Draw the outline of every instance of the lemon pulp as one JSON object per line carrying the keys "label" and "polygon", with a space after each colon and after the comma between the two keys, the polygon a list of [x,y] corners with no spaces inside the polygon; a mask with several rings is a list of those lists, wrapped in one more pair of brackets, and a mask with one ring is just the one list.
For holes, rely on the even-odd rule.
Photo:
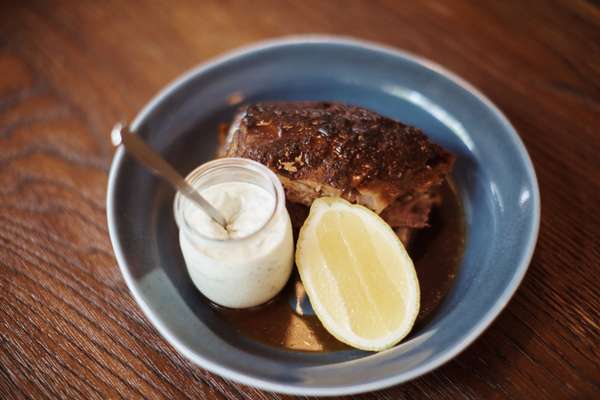
{"label": "lemon pulp", "polygon": [[419,307],[419,287],[413,264],[405,249],[391,228],[377,215],[364,207],[351,204],[340,198],[322,198],[314,201],[309,216],[300,231],[296,253],[296,262],[305,288],[317,315],[327,330],[339,340],[354,347],[367,350],[381,350],[394,345],[407,335],[415,322]]}

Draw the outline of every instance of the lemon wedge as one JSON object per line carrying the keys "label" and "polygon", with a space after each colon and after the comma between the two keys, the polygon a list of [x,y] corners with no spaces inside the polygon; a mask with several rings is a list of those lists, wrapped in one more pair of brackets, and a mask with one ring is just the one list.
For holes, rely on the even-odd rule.
{"label": "lemon wedge", "polygon": [[412,261],[401,242],[389,225],[376,214],[363,206],[351,204],[343,199],[326,197],[314,200],[308,217],[300,231],[295,258],[301,278],[314,310],[324,327],[337,339],[358,349],[377,351],[391,347],[403,339],[413,327],[419,310],[420,294],[418,280]]}

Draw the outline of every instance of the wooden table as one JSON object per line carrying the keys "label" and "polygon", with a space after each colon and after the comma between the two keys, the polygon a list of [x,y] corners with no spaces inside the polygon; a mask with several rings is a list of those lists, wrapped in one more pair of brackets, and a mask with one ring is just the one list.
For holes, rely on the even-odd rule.
{"label": "wooden table", "polygon": [[108,169],[112,154],[108,134],[114,121],[132,118],[157,90],[189,68],[223,52],[254,41],[287,34],[316,32],[350,35],[402,48],[436,61],[475,84],[505,112],[525,141],[539,177],[543,205],[540,238],[530,269],[514,299],[493,325],[461,355],[437,370],[407,384],[357,397],[366,399],[553,398],[591,398],[600,393],[600,9],[588,1],[446,1],[403,2],[383,1],[307,1],[123,2],[2,2],[0,15],[0,398],[153,398],[262,399],[287,398],[229,382],[188,362],[158,335],[133,300],[118,270],[107,233],[105,199]]}

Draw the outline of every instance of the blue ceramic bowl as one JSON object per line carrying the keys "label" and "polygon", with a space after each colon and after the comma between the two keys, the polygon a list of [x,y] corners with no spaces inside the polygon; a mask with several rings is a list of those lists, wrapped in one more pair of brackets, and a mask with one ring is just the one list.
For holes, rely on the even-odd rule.
{"label": "blue ceramic bowl", "polygon": [[218,124],[230,120],[239,103],[261,100],[334,100],[362,106],[421,128],[435,141],[454,152],[459,157],[453,174],[465,207],[467,230],[466,249],[455,285],[431,321],[398,346],[378,354],[352,350],[328,353],[290,352],[260,344],[238,334],[227,327],[201,298],[188,277],[179,249],[177,231],[172,213],[173,190],[148,173],[120,150],[115,154],[110,173],[107,202],[109,230],[115,253],[126,282],[140,306],[159,332],[180,352],[199,366],[238,382],[277,392],[308,395],[337,395],[370,391],[407,381],[442,365],[474,341],[502,310],[521,282],[533,252],[539,227],[540,199],[534,170],[522,142],[509,122],[489,100],[464,81],[430,62],[402,52],[370,43],[331,37],[306,36],[268,42],[234,52],[192,70],[160,92],[139,114],[132,128],[185,174],[212,157],[216,148]]}

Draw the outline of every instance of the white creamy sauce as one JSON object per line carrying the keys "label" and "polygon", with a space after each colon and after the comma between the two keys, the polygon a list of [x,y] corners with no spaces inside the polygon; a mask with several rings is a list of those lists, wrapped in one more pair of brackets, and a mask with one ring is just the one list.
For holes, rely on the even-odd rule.
{"label": "white creamy sauce", "polygon": [[201,210],[187,201],[182,211],[187,224],[203,236],[180,229],[180,244],[188,270],[193,282],[204,295],[217,304],[234,308],[252,307],[268,301],[280,291],[288,280],[293,264],[293,242],[291,224],[287,210],[283,207],[276,209],[275,196],[255,184],[243,182],[224,182],[203,189],[199,192],[213,205],[222,212],[228,223],[227,230],[214,221]]}
{"label": "white creamy sauce", "polygon": [[239,239],[250,235],[260,229],[269,219],[273,212],[275,205],[274,197],[261,187],[250,183],[240,182],[227,182],[208,187],[200,192],[210,203],[222,213],[228,223],[226,230],[197,207],[191,207],[186,217],[189,223],[201,233],[211,238],[224,240],[229,239]]}

